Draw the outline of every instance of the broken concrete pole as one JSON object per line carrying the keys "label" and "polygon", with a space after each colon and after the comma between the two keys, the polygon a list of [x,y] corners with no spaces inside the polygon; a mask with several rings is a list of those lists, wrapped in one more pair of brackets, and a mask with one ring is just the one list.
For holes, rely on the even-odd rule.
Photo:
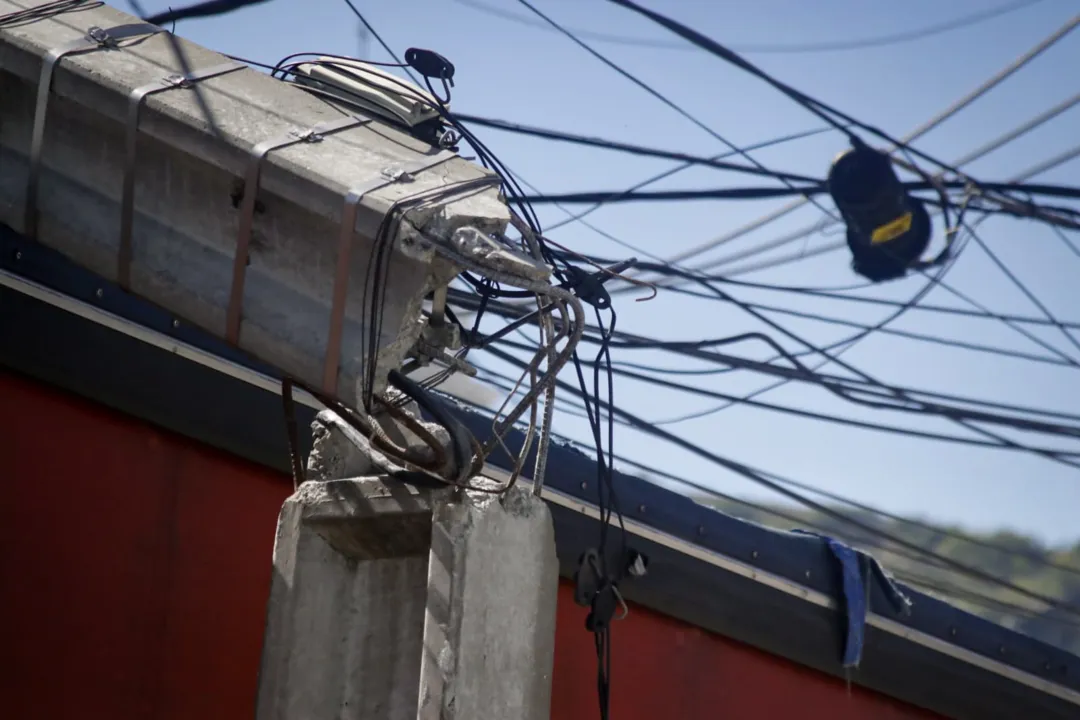
{"label": "broken concrete pole", "polygon": [[549,720],[558,570],[551,516],[545,504],[522,486],[500,496],[475,491],[417,488],[382,477],[339,478],[373,469],[372,460],[357,450],[349,427],[324,410],[316,421],[315,444],[308,467],[309,480],[285,504],[280,515],[258,693],[258,720],[307,720],[321,718],[360,720],[512,718]]}
{"label": "broken concrete pole", "polygon": [[374,478],[305,483],[283,506],[279,519],[259,681],[256,716],[258,720],[414,720],[417,703],[430,529],[430,499],[419,493]]}
{"label": "broken concrete pole", "polygon": [[431,720],[482,718],[549,720],[558,576],[552,520],[546,504],[524,485],[516,486],[501,497],[472,491],[434,503],[425,615],[418,719]]}
{"label": "broken concrete pole", "polygon": [[[132,35],[107,48],[93,44],[58,59],[46,88],[42,71],[51,52],[84,38],[92,26],[108,31],[139,20],[105,5],[0,29],[0,221],[39,240],[108,280],[123,281],[121,241],[125,188],[133,188],[129,276],[131,291],[171,311],[179,319],[226,337],[237,250],[251,199],[248,264],[239,263],[243,286],[237,344],[262,360],[310,384],[323,387],[337,267],[343,237],[350,239],[339,365],[333,374],[340,398],[353,405],[364,361],[359,345],[368,332],[362,300],[378,227],[398,201],[492,176],[482,168],[377,121],[353,118],[295,87],[251,69],[230,67],[228,58],[179,38],[191,70],[210,74],[194,81],[212,113],[203,114],[193,89],[169,81],[183,70],[164,32]],[[392,238],[376,382],[401,363],[420,331],[421,302],[433,286],[450,281],[457,270],[407,238],[411,225],[443,238],[464,225],[502,232],[509,216],[494,184],[443,196],[407,214],[401,232]],[[37,191],[29,193],[35,120],[42,119]],[[348,193],[360,194],[351,233],[340,233]],[[39,5],[38,0],[0,0],[0,15]],[[254,183],[250,183],[254,148],[269,142]],[[133,124],[133,97],[150,85],[158,90],[142,98]],[[328,127],[320,136],[305,132]]]}

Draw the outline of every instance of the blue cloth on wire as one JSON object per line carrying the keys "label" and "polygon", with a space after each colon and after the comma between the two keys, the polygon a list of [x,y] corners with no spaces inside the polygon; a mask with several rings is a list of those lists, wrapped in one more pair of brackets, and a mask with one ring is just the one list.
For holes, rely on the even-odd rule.
{"label": "blue cloth on wire", "polygon": [[869,582],[872,577],[896,611],[905,614],[910,613],[911,601],[886,573],[878,561],[870,555],[855,549],[833,538],[808,531],[796,530],[794,532],[818,537],[825,541],[832,554],[840,565],[842,580],[843,606],[846,612],[847,627],[842,665],[846,668],[858,667],[862,655],[866,617],[870,602]]}

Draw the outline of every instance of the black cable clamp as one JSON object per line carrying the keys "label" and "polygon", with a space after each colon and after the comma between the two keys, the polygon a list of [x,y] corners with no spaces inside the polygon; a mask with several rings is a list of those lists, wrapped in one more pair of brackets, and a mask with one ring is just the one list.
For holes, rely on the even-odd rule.
{"label": "black cable clamp", "polygon": [[577,266],[567,266],[566,271],[567,281],[562,284],[564,288],[573,292],[583,302],[601,310],[609,308],[611,304],[611,298],[604,286],[607,281],[637,264],[637,258],[630,259],[590,273]]}
{"label": "black cable clamp", "polygon": [[[591,608],[584,625],[591,632],[601,632],[607,629],[613,620],[625,618],[629,610],[618,587],[619,580],[627,577],[640,578],[647,573],[648,557],[632,549],[626,551],[623,564],[615,578],[609,576],[596,549],[590,548],[582,554],[575,576],[574,600],[579,606]],[[615,618],[615,610],[621,608],[622,614]]]}
{"label": "black cable clamp", "polygon": [[[450,89],[454,87],[454,80],[455,68],[452,62],[440,54],[430,50],[418,48],[409,48],[405,51],[404,58],[406,63],[424,77],[427,86],[432,95],[444,105],[449,104],[451,97]],[[442,82],[445,93],[445,99],[438,97],[430,83],[430,79],[437,79]]]}

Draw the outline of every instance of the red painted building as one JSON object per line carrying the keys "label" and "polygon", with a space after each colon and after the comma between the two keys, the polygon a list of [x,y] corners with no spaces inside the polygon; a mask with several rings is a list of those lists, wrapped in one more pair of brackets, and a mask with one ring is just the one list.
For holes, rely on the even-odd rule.
{"label": "red painted building", "polygon": [[[7,589],[0,610],[7,653],[19,660],[5,678],[9,718],[86,718],[226,719],[252,716],[276,515],[292,487],[290,478],[12,373],[0,373],[0,392],[6,410],[0,419],[0,455],[9,459],[10,482],[0,521],[0,561]],[[938,716],[843,682],[637,606],[617,628],[612,716],[627,720],[697,716],[721,709],[726,718],[798,717],[840,720],[933,718]],[[574,604],[569,584],[560,593],[552,718],[590,718],[596,716],[595,655],[591,637],[583,629],[585,611]]]}
{"label": "red painted building", "polygon": [[[223,350],[194,332],[169,334],[170,318],[128,296],[110,292],[96,305],[88,296],[101,282],[82,282],[59,257],[1,227],[3,242],[0,281],[0,452],[6,471],[6,499],[0,506],[0,634],[7,659],[3,676],[4,718],[200,718],[252,717],[277,511],[290,491],[278,399]],[[861,664],[847,680],[840,666],[845,626],[834,569],[817,539],[770,531],[726,517],[633,478],[620,478],[634,536],[651,559],[649,575],[625,587],[633,611],[613,628],[612,717],[624,720],[682,717],[843,719],[986,718],[1080,718],[1080,659],[917,594],[911,618],[892,617],[881,603],[872,602]],[[596,658],[583,615],[566,583],[560,592],[552,717],[596,718]],[[553,447],[551,503],[564,573],[596,526],[587,515],[590,499],[579,487],[591,471],[587,457]],[[813,581],[802,580],[802,566],[813,567]]]}

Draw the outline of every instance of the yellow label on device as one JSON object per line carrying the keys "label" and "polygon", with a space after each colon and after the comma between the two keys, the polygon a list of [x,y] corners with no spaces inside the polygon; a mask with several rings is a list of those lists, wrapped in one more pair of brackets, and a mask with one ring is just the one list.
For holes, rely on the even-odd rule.
{"label": "yellow label on device", "polygon": [[912,223],[913,213],[909,212],[895,220],[890,222],[875,229],[871,235],[871,244],[878,244],[891,241],[910,230]]}

